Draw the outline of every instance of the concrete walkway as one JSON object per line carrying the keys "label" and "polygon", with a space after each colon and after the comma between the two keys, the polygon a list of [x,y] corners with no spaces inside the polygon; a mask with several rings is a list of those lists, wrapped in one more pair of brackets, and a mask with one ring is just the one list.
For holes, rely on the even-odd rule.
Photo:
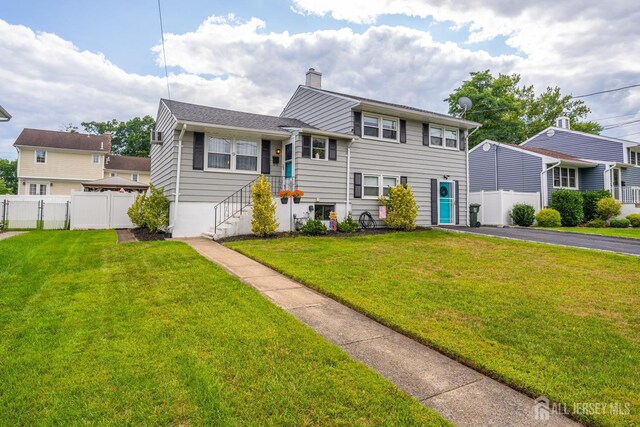
{"label": "concrete walkway", "polygon": [[11,232],[6,232],[0,233],[0,240],[2,240],[21,234],[25,233],[27,232],[21,231],[9,231]]}
{"label": "concrete walkway", "polygon": [[355,359],[368,365],[406,392],[460,426],[577,426],[578,424],[562,416],[552,415],[548,421],[537,421],[534,416],[534,400],[382,325],[359,313],[286,277],[271,269],[243,255],[210,240],[198,238],[194,239],[178,239],[188,244],[206,258],[218,264],[254,288],[273,302],[316,330],[319,334],[342,348]]}
{"label": "concrete walkway", "polygon": [[511,239],[573,247],[605,251],[631,255],[640,256],[640,239],[606,236],[590,234],[544,230],[534,228],[514,227],[488,227],[470,228],[438,227],[451,231],[455,231]]}

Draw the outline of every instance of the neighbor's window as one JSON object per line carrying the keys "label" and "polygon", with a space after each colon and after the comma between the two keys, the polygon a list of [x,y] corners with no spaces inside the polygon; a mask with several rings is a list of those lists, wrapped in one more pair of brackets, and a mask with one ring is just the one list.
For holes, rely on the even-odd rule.
{"label": "neighbor's window", "polygon": [[398,135],[399,121],[398,119],[381,116],[371,115],[363,115],[363,136],[373,137],[374,138],[393,141],[398,141]]}
{"label": "neighbor's window", "polygon": [[94,164],[96,164],[100,163],[100,155],[98,154],[93,154],[92,156],[92,160]]}
{"label": "neighbor's window", "polygon": [[377,138],[379,137],[379,119],[378,117],[363,115],[363,136],[371,136]]}
{"label": "neighbor's window", "polygon": [[635,151],[630,151],[629,154],[630,155],[629,162],[634,165],[638,165],[639,162],[638,161],[638,153],[634,152]]}
{"label": "neighbor's window", "polygon": [[315,159],[319,159],[326,160],[328,151],[327,148],[327,138],[317,137],[315,135],[312,139],[312,157]]}
{"label": "neighbor's window", "polygon": [[252,141],[236,140],[236,169],[246,171],[257,171],[258,157],[258,146],[257,142]]}
{"label": "neighbor's window", "polygon": [[29,186],[29,195],[46,195],[47,193],[47,184],[40,184],[30,183]]}
{"label": "neighbor's window", "polygon": [[117,175],[117,173],[115,172],[110,172],[110,177],[116,177]]}
{"label": "neighbor's window", "polygon": [[36,163],[46,163],[46,151],[42,150],[38,150],[37,152],[36,150]]}
{"label": "neighbor's window", "polygon": [[138,182],[139,178],[139,175],[137,174],[132,174],[131,176],[131,180],[137,182]]}
{"label": "neighbor's window", "polygon": [[46,195],[47,193],[47,185],[45,184],[40,184],[39,187],[39,195]]}
{"label": "neighbor's window", "polygon": [[380,194],[379,189],[379,181],[380,177],[377,175],[364,175],[363,180],[363,197],[373,197],[377,198]]}
{"label": "neighbor's window", "polygon": [[554,188],[563,188],[576,189],[578,188],[577,179],[577,168],[558,167],[553,168],[553,184]]}
{"label": "neighbor's window", "polygon": [[36,195],[37,193],[37,185],[35,184],[29,184],[29,195]]}
{"label": "neighbor's window", "polygon": [[230,139],[211,137],[208,141],[208,162],[207,164],[208,168],[221,169],[231,169],[231,148],[232,142]]}
{"label": "neighbor's window", "polygon": [[314,208],[314,218],[317,220],[329,220],[330,218],[329,219],[330,212],[335,211],[335,205],[316,204]]}

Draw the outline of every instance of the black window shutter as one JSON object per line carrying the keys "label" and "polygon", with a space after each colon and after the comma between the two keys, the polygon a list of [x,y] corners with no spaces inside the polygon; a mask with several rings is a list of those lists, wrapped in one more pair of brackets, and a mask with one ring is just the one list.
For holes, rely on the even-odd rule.
{"label": "black window shutter", "polygon": [[431,179],[431,225],[437,225],[438,223],[438,179]]}
{"label": "black window shutter", "polygon": [[193,170],[204,170],[204,133],[200,132],[193,132]]}
{"label": "black window shutter", "polygon": [[465,151],[466,145],[467,144],[466,133],[463,129],[460,129],[459,132],[459,147],[460,151]]}
{"label": "black window shutter", "polygon": [[303,135],[302,140],[303,138],[302,151],[302,157],[305,158],[311,158],[311,137],[308,135]]}
{"label": "black window shutter", "polygon": [[362,136],[362,114],[363,113],[355,111],[357,112],[354,112],[354,134],[357,136]]}
{"label": "black window shutter", "polygon": [[460,224],[460,212],[459,205],[460,207],[459,196],[460,194],[459,181],[455,181],[455,224],[458,225]]}
{"label": "black window shutter", "polygon": [[422,127],[423,131],[422,141],[423,145],[428,146],[429,144],[429,124],[427,123],[423,123]]}
{"label": "black window shutter", "polygon": [[362,173],[354,173],[354,198],[361,198],[362,196]]}
{"label": "black window shutter", "polygon": [[329,139],[329,151],[328,156],[329,160],[337,160],[337,140],[333,139]]}
{"label": "black window shutter", "polygon": [[261,157],[261,174],[270,174],[271,156],[271,140],[262,140]]}
{"label": "black window shutter", "polygon": [[400,120],[400,143],[406,143],[406,120]]}
{"label": "black window shutter", "polygon": [[400,183],[402,186],[406,186],[408,180],[406,176],[401,176],[400,179]]}

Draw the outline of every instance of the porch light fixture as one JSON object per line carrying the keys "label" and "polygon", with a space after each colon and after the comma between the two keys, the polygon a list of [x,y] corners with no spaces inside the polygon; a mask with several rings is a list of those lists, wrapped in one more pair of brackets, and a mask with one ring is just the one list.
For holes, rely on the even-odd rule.
{"label": "porch light fixture", "polygon": [[450,176],[448,175],[443,175],[443,178],[444,180],[448,180]]}
{"label": "porch light fixture", "polygon": [[275,151],[276,155],[280,156],[281,154],[281,149],[276,149]]}

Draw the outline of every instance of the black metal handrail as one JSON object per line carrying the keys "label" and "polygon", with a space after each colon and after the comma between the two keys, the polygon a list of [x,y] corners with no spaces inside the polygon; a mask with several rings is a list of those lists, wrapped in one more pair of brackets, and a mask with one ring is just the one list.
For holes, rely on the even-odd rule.
{"label": "black metal handrail", "polygon": [[[219,203],[214,208],[214,234],[217,233],[217,228],[231,218],[238,214],[242,214],[245,209],[252,204],[251,191],[253,186],[259,178],[259,176],[248,183]],[[281,189],[295,189],[295,184],[292,178],[286,178],[279,176],[272,176],[264,175],[271,186],[272,195],[276,196]]]}

